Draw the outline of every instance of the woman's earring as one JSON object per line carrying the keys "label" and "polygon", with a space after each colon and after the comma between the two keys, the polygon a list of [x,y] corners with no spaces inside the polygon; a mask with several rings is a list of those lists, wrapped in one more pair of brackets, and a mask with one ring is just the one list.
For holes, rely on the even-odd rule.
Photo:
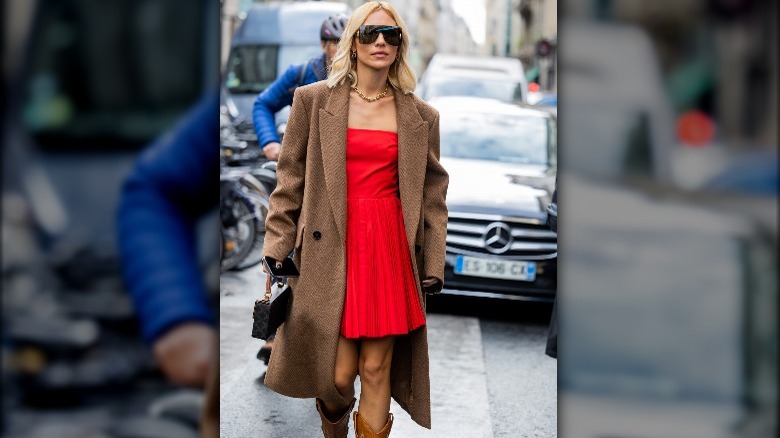
{"label": "woman's earring", "polygon": [[352,51],[351,54],[352,58],[356,58],[356,51]]}

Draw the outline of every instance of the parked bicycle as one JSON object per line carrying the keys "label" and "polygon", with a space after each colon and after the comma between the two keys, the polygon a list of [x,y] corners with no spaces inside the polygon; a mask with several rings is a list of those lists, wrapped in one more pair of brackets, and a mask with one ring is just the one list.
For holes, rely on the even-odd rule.
{"label": "parked bicycle", "polygon": [[261,250],[265,229],[265,218],[267,214],[270,195],[276,185],[276,162],[265,158],[257,143],[256,137],[250,123],[242,120],[232,120],[225,117],[221,118],[220,141],[220,160],[221,164],[220,181],[221,258],[221,271],[245,269],[257,265],[261,259]]}

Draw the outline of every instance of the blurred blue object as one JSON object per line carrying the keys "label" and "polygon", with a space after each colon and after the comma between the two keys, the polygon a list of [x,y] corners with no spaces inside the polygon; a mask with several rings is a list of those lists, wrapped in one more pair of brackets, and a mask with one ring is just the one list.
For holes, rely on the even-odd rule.
{"label": "blurred blue object", "polygon": [[732,159],[731,163],[725,169],[710,180],[705,186],[705,190],[716,191],[723,191],[764,196],[778,196],[778,152],[774,151],[753,151],[744,153]]}
{"label": "blurred blue object", "polygon": [[218,135],[219,105],[218,94],[214,92],[202,100],[180,123],[149,146],[142,154],[123,186],[118,215],[119,244],[123,275],[141,321],[142,334],[146,342],[151,343],[173,325],[187,321],[202,321],[214,324],[214,317],[208,303],[199,265],[194,230],[197,219],[219,203],[219,140]]}
{"label": "blurred blue object", "polygon": [[557,106],[557,94],[555,93],[548,93],[550,94],[546,94],[539,99],[535,104],[539,106]]}

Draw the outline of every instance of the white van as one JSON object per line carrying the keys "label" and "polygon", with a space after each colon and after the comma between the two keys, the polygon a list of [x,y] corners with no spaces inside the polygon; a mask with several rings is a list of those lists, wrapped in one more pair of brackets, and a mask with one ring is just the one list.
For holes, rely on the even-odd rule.
{"label": "white van", "polygon": [[431,60],[425,72],[422,76],[417,92],[420,97],[426,100],[442,96],[467,96],[492,98],[508,102],[527,102],[527,94],[528,84],[523,67],[519,59],[503,57],[468,56],[443,54],[436,53]]}

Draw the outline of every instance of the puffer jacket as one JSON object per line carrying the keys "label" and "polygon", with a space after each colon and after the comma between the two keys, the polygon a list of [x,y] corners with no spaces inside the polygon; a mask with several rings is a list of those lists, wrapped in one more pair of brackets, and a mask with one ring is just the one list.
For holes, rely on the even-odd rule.
{"label": "puffer jacket", "polygon": [[205,98],[174,127],[162,135],[143,151],[123,185],[118,209],[117,224],[122,273],[136,310],[144,340],[150,345],[169,329],[182,322],[199,321],[214,325],[216,318],[208,302],[202,273],[198,261],[195,228],[197,221],[219,205],[219,132],[218,121],[219,98],[216,92]]}
{"label": "puffer jacket", "polygon": [[[253,108],[253,121],[259,144],[262,147],[271,142],[280,142],[275,123],[274,115],[285,107],[292,104],[293,94],[297,87],[313,83],[324,79],[328,76],[325,67],[325,53],[303,64],[290,66],[279,78],[257,96]],[[304,75],[302,69],[306,69]]]}

